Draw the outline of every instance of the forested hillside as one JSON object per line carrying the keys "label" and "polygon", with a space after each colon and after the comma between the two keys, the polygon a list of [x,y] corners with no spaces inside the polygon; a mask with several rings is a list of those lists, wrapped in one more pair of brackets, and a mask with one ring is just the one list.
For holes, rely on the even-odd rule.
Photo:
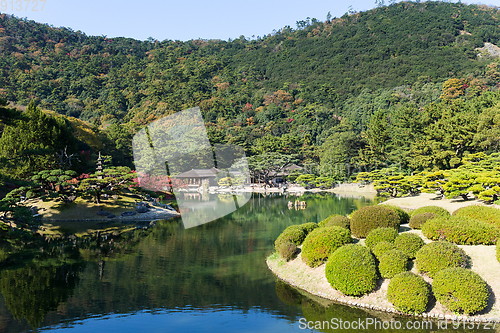
{"label": "forested hillside", "polygon": [[[141,127],[161,117],[189,107],[200,106],[212,141],[242,145],[250,155],[274,152],[297,155],[301,163],[320,168],[310,168],[312,172],[340,179],[358,170],[386,166],[397,163],[409,170],[455,167],[466,152],[497,151],[498,143],[484,144],[480,138],[497,129],[497,92],[500,79],[498,60],[475,51],[486,42],[497,44],[500,38],[499,11],[494,7],[436,2],[402,2],[360,13],[350,12],[339,18],[327,16],[327,20],[308,19],[298,22],[296,27],[285,27],[268,35],[251,39],[243,36],[235,40],[148,41],[87,35],[69,28],[58,28],[2,14],[0,18],[0,97],[17,105],[28,105],[32,99],[40,107],[72,118],[58,123],[71,127],[77,141],[64,146],[84,160],[99,148],[112,155],[115,164],[131,164],[130,139]],[[14,148],[12,124],[26,121],[25,116],[8,114],[9,123],[2,124],[2,157],[12,159]],[[35,170],[34,166],[15,172],[5,167],[3,172],[16,176]],[[460,138],[446,138],[451,132]],[[53,146],[52,153],[63,148]]]}

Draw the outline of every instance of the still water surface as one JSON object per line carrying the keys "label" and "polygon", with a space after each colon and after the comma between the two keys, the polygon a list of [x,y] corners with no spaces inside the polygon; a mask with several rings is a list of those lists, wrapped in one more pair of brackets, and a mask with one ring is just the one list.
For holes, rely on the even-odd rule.
{"label": "still water surface", "polygon": [[[332,194],[306,194],[299,199],[307,202],[307,208],[302,210],[288,209],[286,203],[296,197],[253,194],[252,199],[244,206],[229,216],[194,228],[184,229],[179,218],[165,221],[146,231],[137,231],[124,238],[108,238],[84,244],[73,250],[67,250],[63,264],[51,265],[50,260],[3,271],[0,275],[0,331],[11,332],[31,331],[34,326],[38,331],[73,332],[331,332],[340,330],[316,329],[301,329],[301,317],[311,321],[364,321],[368,319],[381,321],[400,320],[404,327],[408,322],[408,318],[343,306],[307,294],[278,281],[265,265],[265,260],[273,251],[273,241],[289,225],[320,221],[331,214],[345,214],[373,202],[363,199],[339,198]],[[449,324],[448,330],[438,329],[436,321],[432,328],[411,330],[413,332],[451,331],[458,332],[479,332],[461,327],[455,329]],[[409,330],[397,329],[378,330],[372,327],[359,332],[401,332]]]}

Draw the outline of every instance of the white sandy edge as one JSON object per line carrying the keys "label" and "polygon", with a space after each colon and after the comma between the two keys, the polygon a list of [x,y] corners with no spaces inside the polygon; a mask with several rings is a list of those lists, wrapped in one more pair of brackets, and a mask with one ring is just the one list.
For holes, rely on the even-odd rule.
{"label": "white sandy edge", "polygon": [[[287,263],[281,259],[267,260],[267,264],[270,269],[277,277],[293,286],[306,291],[311,294],[342,303],[383,311],[398,313],[387,299],[387,289],[390,279],[379,279],[376,290],[361,297],[354,297],[346,296],[331,287],[325,276],[325,264],[313,269],[303,263],[300,254],[293,260]],[[437,301],[429,311],[420,316],[424,317],[477,320],[491,320],[500,321],[500,301],[495,301],[500,295],[500,264],[496,258],[496,245],[459,245],[471,259],[471,270],[479,274],[486,282],[491,289],[491,294],[486,309],[473,316],[458,316],[447,310]],[[403,198],[391,199],[383,203],[410,209],[415,209],[423,206],[432,205],[443,207],[451,212],[459,208],[473,204],[485,205],[477,200],[466,201],[445,199],[435,200],[435,195],[423,193],[418,196]],[[404,232],[411,232],[419,234],[426,243],[432,242],[424,236],[420,230],[409,230]],[[428,283],[432,282],[431,278],[423,276]],[[414,266],[411,272],[418,273]]]}

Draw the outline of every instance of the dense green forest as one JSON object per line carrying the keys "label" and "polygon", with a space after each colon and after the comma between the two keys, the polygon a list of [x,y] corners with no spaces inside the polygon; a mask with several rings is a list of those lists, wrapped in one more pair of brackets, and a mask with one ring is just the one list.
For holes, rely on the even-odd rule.
{"label": "dense green forest", "polygon": [[[4,104],[0,113],[0,166],[4,175],[20,178],[73,161],[72,168],[82,172],[90,167],[99,150],[113,158],[113,164],[132,166],[131,139],[138,130],[156,119],[193,106],[200,106],[212,143],[229,143],[243,146],[249,156],[271,152],[294,155],[312,173],[342,180],[360,171],[398,164],[406,171],[444,169],[458,166],[465,153],[498,151],[497,123],[497,92],[500,76],[498,59],[475,50],[487,43],[498,43],[500,38],[499,11],[494,7],[436,2],[401,2],[363,12],[350,12],[339,18],[307,19],[264,36],[251,39],[243,36],[235,40],[143,41],[119,37],[87,36],[83,32],[41,24],[5,14],[0,14],[0,98],[22,108],[34,102],[24,113],[16,112]],[[39,136],[35,132],[50,127],[50,132]],[[40,114],[39,109],[54,111]]]}

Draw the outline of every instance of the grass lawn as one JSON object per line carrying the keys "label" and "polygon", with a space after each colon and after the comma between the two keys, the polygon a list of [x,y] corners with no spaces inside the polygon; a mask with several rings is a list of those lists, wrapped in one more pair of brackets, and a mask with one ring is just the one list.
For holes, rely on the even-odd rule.
{"label": "grass lawn", "polygon": [[[43,201],[39,199],[26,201],[25,206],[36,206],[40,214],[42,214],[42,230],[38,232],[47,235],[51,235],[74,234],[80,236],[95,232],[104,229],[108,232],[122,232],[131,228],[132,226],[95,214],[101,210],[106,211],[118,216],[125,211],[134,211],[136,199],[126,195],[122,195],[117,199],[109,198],[102,201],[100,205],[88,201],[79,197],[73,203],[67,203],[51,200],[47,201]],[[74,220],[97,219],[102,219],[102,221],[59,221],[55,222],[49,221],[54,219],[61,220]]]}

